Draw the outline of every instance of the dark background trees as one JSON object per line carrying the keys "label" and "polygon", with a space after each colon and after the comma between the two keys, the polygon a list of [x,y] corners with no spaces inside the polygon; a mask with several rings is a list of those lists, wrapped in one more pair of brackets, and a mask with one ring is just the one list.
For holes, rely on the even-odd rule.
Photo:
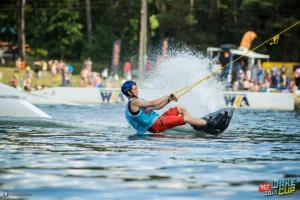
{"label": "dark background trees", "polygon": [[[26,0],[25,11],[25,31],[26,43],[31,46],[33,56],[46,56],[50,58],[65,58],[73,60],[79,60],[89,57],[105,65],[109,65],[111,61],[112,47],[114,40],[120,39],[122,43],[121,58],[125,60],[133,60],[137,58],[140,20],[140,0],[134,0],[46,0]],[[218,46],[224,43],[231,43],[239,45],[243,33],[249,30],[255,31],[258,36],[252,45],[256,45],[300,19],[300,1],[294,0],[195,0],[148,0],[148,17],[151,18],[149,25],[148,38],[148,46],[155,49],[159,49],[164,38],[168,38],[176,43],[184,44],[205,53],[207,46]],[[300,26],[281,36],[279,44],[271,48],[267,46],[262,47],[259,52],[271,54],[272,60],[300,61]],[[18,31],[19,13],[18,8],[19,0],[1,0],[0,9],[0,30],[4,30],[3,27],[8,27]],[[1,31],[0,40],[4,41],[9,40],[17,44],[19,36],[7,31]],[[87,6],[88,2],[90,6],[90,20]]]}

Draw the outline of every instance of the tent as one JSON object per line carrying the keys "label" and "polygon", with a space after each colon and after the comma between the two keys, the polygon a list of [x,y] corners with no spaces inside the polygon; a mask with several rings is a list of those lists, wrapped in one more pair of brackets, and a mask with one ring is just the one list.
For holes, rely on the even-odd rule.
{"label": "tent", "polygon": [[254,59],[269,59],[270,57],[269,55],[263,54],[258,53],[244,49],[231,49],[230,52],[231,54],[236,55],[242,56]]}

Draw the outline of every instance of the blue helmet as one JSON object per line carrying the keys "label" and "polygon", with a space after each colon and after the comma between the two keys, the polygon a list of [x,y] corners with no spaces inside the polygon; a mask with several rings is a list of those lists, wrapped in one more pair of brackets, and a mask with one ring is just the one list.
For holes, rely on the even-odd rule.
{"label": "blue helmet", "polygon": [[126,82],[122,84],[121,89],[122,93],[126,96],[128,97],[129,96],[128,91],[130,91],[133,85],[137,85],[136,84],[134,81],[130,80],[126,81]]}

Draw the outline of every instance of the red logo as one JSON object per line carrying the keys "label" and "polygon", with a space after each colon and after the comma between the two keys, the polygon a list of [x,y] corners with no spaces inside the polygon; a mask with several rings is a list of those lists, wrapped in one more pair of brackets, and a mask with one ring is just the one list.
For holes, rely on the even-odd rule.
{"label": "red logo", "polygon": [[259,192],[263,192],[272,190],[272,183],[270,182],[263,182],[265,183],[260,183],[259,186],[259,190],[258,188]]}

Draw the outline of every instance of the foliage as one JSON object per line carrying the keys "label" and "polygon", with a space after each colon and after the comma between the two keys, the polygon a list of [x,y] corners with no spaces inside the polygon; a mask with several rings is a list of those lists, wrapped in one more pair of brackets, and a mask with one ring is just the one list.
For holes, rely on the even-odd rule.
{"label": "foliage", "polygon": [[37,59],[46,59],[48,56],[48,51],[44,49],[38,48],[34,49],[33,48],[30,52],[30,56]]}
{"label": "foliage", "polygon": [[[121,53],[121,62],[129,60],[136,63],[138,48],[140,9],[140,1],[124,0],[103,0],[99,1],[91,0],[92,30],[92,42],[88,43],[86,37],[86,18],[85,1],[79,0],[26,0],[26,42],[34,49],[44,49],[50,58],[66,58],[74,60],[82,60],[90,57],[95,61],[100,63],[99,70],[110,65],[111,59],[113,42],[117,39],[122,40]],[[255,31],[258,36],[254,41],[254,46],[262,42],[300,19],[300,1],[268,0],[178,0],[148,0],[148,7],[149,29],[148,38],[149,46],[155,49],[160,49],[163,39],[167,37],[172,41],[180,44],[184,43],[199,51],[205,52],[208,46],[218,46],[224,43],[232,43],[238,45],[244,33],[249,30]],[[300,61],[300,42],[299,38],[300,32],[300,26],[281,36],[279,44],[273,47],[265,46],[257,51],[270,54],[273,60],[279,60]],[[4,0],[0,6],[0,28],[8,26],[17,30],[17,15],[16,0]],[[0,40],[5,38],[0,36]]]}

